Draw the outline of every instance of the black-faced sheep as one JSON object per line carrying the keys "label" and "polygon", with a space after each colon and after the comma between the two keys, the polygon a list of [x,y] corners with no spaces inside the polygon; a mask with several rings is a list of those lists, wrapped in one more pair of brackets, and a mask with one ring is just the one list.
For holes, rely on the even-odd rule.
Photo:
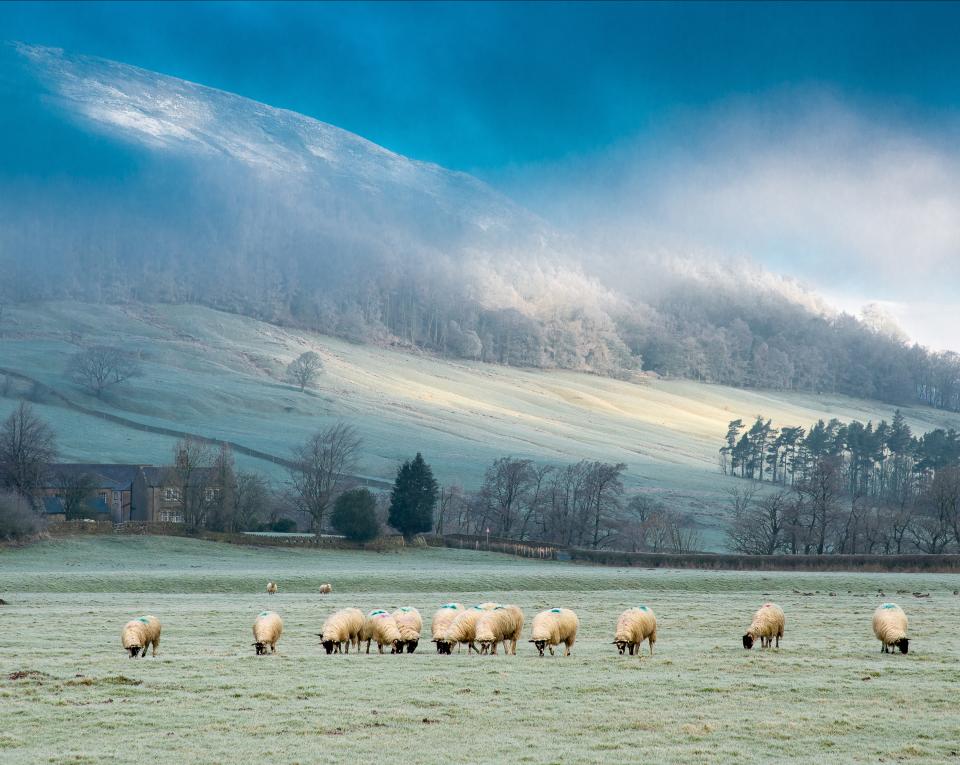
{"label": "black-faced sheep", "polygon": [[459,603],[449,603],[440,607],[434,614],[431,621],[431,633],[432,641],[435,645],[438,653],[449,653],[446,642],[442,638],[449,626],[460,612],[464,611],[463,605]]}
{"label": "black-faced sheep", "polygon": [[422,628],[422,618],[416,608],[407,606],[399,608],[392,613],[400,634],[401,641],[399,645],[399,652],[403,652],[404,648],[409,653],[413,653],[418,645]]}
{"label": "black-faced sheep", "polygon": [[384,646],[389,645],[391,649],[390,654],[399,653],[400,641],[400,632],[392,615],[384,610],[373,610],[366,618],[361,638],[367,640],[367,650],[368,654],[371,640],[377,643],[379,652],[384,653]]}
{"label": "black-faced sheep", "polygon": [[269,646],[270,653],[276,653],[276,643],[280,639],[283,629],[283,623],[278,614],[272,611],[263,611],[256,617],[253,627],[254,645],[257,655],[265,655]]}
{"label": "black-faced sheep", "polygon": [[766,603],[755,612],[751,626],[743,636],[742,641],[744,648],[748,650],[752,648],[756,639],[761,638],[761,647],[770,647],[776,639],[776,647],[779,647],[779,640],[783,637],[785,622],[784,612],[778,605],[771,603]]}
{"label": "black-faced sheep", "polygon": [[657,622],[654,612],[644,604],[638,607],[625,610],[620,616],[617,622],[613,643],[617,646],[621,656],[628,649],[630,655],[641,655],[642,644],[643,640],[648,640],[649,652],[653,656],[653,646],[656,641]]}
{"label": "black-faced sheep", "polygon": [[572,610],[565,608],[554,608],[537,614],[532,623],[532,630],[530,642],[534,643],[540,655],[544,656],[544,649],[548,647],[552,656],[554,653],[554,647],[561,643],[565,644],[565,656],[569,656],[576,639],[579,623],[577,616]]}
{"label": "black-faced sheep", "polygon": [[161,624],[156,617],[148,615],[127,622],[122,629],[121,640],[124,650],[129,651],[130,658],[134,658],[139,654],[146,657],[148,647],[152,645],[152,655],[156,657],[161,631]]}
{"label": "black-faced sheep", "polygon": [[327,654],[344,652],[349,653],[350,645],[354,643],[359,653],[360,639],[365,619],[363,612],[356,608],[348,608],[336,612],[327,618],[319,635],[321,642]]}
{"label": "black-faced sheep", "polygon": [[884,603],[877,608],[873,615],[872,625],[874,634],[882,642],[882,653],[894,653],[894,646],[903,654],[908,654],[909,640],[907,636],[908,622],[906,614],[898,605],[891,603]]}
{"label": "black-faced sheep", "polygon": [[524,623],[523,611],[513,604],[506,606],[499,606],[492,610],[484,612],[476,622],[475,639],[480,645],[480,654],[489,653],[496,654],[498,644],[503,641],[505,654],[516,654],[516,645],[521,636]]}
{"label": "black-faced sheep", "polygon": [[462,612],[458,613],[445,632],[437,641],[439,653],[450,654],[454,645],[465,643],[468,647],[468,651],[478,651],[474,644],[476,631],[476,626],[479,619],[485,612],[494,610],[499,604],[493,603],[483,603],[469,608]]}

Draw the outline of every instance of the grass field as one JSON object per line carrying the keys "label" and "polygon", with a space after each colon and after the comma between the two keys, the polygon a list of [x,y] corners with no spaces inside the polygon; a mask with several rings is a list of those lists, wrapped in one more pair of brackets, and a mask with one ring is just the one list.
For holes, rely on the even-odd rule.
{"label": "grass field", "polygon": [[[421,549],[390,553],[254,549],[170,537],[66,538],[0,554],[0,649],[0,763],[270,762],[277,763],[684,762],[945,762],[960,756],[960,719],[955,712],[960,676],[960,575],[790,574],[598,568],[444,549]],[[417,606],[428,624],[434,608],[453,598],[469,604],[490,598],[522,606],[529,622],[537,611],[557,604],[574,608],[581,618],[581,635],[570,658],[542,658],[524,641],[517,657],[437,656],[425,642],[414,655],[326,656],[313,635],[334,608]],[[660,628],[655,657],[620,657],[609,641],[620,610],[644,602],[658,613]],[[885,599],[900,602],[911,618],[911,654],[882,655],[869,627],[873,608]],[[744,651],[739,642],[754,609],[767,599],[781,603],[788,618],[781,649]],[[158,615],[164,625],[159,658],[129,660],[118,645],[121,625],[142,612]],[[250,644],[252,618],[266,606],[281,613],[286,630],[276,656],[256,657]],[[324,580],[334,583],[335,594],[321,598],[315,591]],[[278,596],[263,593],[268,578],[280,583]]]}
{"label": "grass field", "polygon": [[[561,465],[585,458],[627,463],[627,489],[651,492],[676,508],[692,510],[701,521],[706,549],[721,549],[726,512],[725,483],[717,470],[717,452],[730,420],[765,415],[776,425],[808,425],[820,418],[890,420],[892,406],[840,396],[742,390],[685,381],[651,380],[636,384],[574,372],[515,369],[474,362],[446,360],[339,340],[189,305],[88,305],[73,302],[7,307],[0,339],[0,366],[25,374],[82,405],[152,425],[226,439],[282,457],[317,430],[342,419],[356,426],[365,440],[359,472],[374,478],[392,480],[398,462],[421,450],[441,481],[476,488],[491,460],[508,454]],[[56,427],[64,461],[164,463],[170,459],[175,440],[71,411],[55,399],[39,397],[38,411]],[[65,366],[80,343],[117,345],[141,354],[144,374],[96,399],[65,378]],[[320,353],[326,367],[315,390],[303,393],[282,381],[285,364],[307,349]],[[960,427],[960,415],[911,406],[903,411],[917,433],[937,427]],[[14,380],[0,402],[0,418],[16,406],[18,396],[31,394],[30,385]],[[287,477],[275,464],[237,457],[241,466],[264,471],[281,484]]]}

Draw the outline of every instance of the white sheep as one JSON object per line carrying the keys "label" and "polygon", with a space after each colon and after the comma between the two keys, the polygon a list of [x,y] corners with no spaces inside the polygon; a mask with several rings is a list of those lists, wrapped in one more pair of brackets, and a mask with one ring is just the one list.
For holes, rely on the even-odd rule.
{"label": "white sheep", "polygon": [[553,608],[537,614],[532,623],[532,632],[530,642],[534,643],[540,655],[544,656],[544,648],[549,647],[550,653],[554,655],[554,646],[565,643],[565,656],[569,656],[576,639],[580,621],[572,610],[565,608]]}
{"label": "white sheep", "polygon": [[617,646],[621,656],[629,648],[629,655],[641,655],[642,642],[647,639],[649,648],[649,654],[653,656],[653,647],[657,639],[657,621],[654,612],[645,605],[634,608],[629,608],[622,613],[617,622],[613,643]]}
{"label": "white sheep", "polygon": [[484,603],[472,607],[458,614],[450,624],[446,631],[438,640],[438,648],[440,653],[451,654],[453,646],[462,643],[467,645],[469,651],[475,651],[479,652],[474,643],[475,639],[477,621],[486,612],[494,609],[500,604],[492,603]]}
{"label": "white sheep", "polygon": [[894,647],[898,648],[902,654],[908,654],[909,640],[907,636],[908,619],[905,613],[898,605],[891,603],[884,603],[875,610],[873,615],[872,624],[874,635],[882,642],[882,653],[894,653]]}
{"label": "white sheep", "polygon": [[475,639],[481,646],[480,654],[490,653],[496,655],[498,643],[503,642],[505,654],[516,654],[517,643],[521,636],[524,623],[524,615],[521,609],[515,605],[499,606],[492,610],[484,612],[476,622]]}
{"label": "white sheep", "polygon": [[449,626],[460,612],[464,611],[463,605],[459,603],[449,603],[440,607],[434,614],[431,621],[431,630],[432,642],[436,643],[437,653],[450,653],[445,649],[448,647],[446,643],[442,638]]}
{"label": "white sheep", "polygon": [[272,611],[261,611],[253,623],[254,646],[258,655],[266,654],[268,646],[271,653],[276,653],[276,643],[280,639],[283,629],[283,624],[279,615]]}
{"label": "white sheep", "polygon": [[368,654],[371,639],[377,643],[379,652],[383,653],[384,645],[390,645],[392,654],[399,653],[400,633],[395,620],[391,614],[382,610],[375,610],[370,612],[364,624],[363,639],[367,639],[367,650]]}
{"label": "white sheep", "polygon": [[269,581],[266,586],[266,592],[271,595],[277,593],[277,586],[275,582]]}
{"label": "white sheep", "polygon": [[751,649],[756,639],[761,638],[761,647],[770,647],[776,639],[776,647],[779,647],[779,640],[783,637],[785,622],[784,612],[778,605],[771,603],[765,603],[755,612],[751,626],[743,636],[742,641],[744,649]]}
{"label": "white sheep", "polygon": [[332,585],[328,583],[325,583],[320,585],[319,589],[319,593],[322,595],[330,594],[334,591]]}
{"label": "white sheep", "polygon": [[156,657],[161,631],[161,624],[156,617],[148,615],[127,622],[122,629],[121,638],[123,649],[130,653],[130,658],[135,658],[139,653],[142,657],[146,656],[148,647],[152,645],[152,655]]}
{"label": "white sheep", "polygon": [[392,613],[401,637],[399,648],[401,654],[405,647],[408,653],[413,653],[418,645],[422,628],[422,617],[415,607],[400,607]]}
{"label": "white sheep", "polygon": [[350,645],[354,643],[359,653],[360,637],[365,619],[363,612],[356,608],[347,608],[336,612],[327,618],[319,635],[321,642],[327,654],[344,652],[349,653]]}

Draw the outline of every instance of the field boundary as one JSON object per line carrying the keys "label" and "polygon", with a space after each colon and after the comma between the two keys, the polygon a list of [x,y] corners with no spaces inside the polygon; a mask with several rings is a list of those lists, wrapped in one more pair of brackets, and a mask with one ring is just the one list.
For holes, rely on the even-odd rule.
{"label": "field boundary", "polygon": [[536,541],[527,542],[491,537],[458,534],[427,538],[428,544],[463,549],[496,552],[531,558],[569,561],[604,566],[685,569],[782,571],[881,572],[913,572],[950,573],[960,571],[960,554],[935,555],[925,554],[887,555],[781,555],[763,556],[716,553],[672,553],[634,552],[572,548]]}

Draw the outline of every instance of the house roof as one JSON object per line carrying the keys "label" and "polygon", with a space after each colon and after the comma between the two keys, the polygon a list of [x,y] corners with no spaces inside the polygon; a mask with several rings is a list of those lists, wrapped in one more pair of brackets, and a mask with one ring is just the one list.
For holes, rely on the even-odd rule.
{"label": "house roof", "polygon": [[[141,468],[147,487],[161,487],[168,486],[176,482],[171,480],[171,473],[174,469],[170,467],[145,466]],[[209,481],[217,476],[217,472],[215,468],[196,468],[192,473],[198,481]]]}
{"label": "house roof", "polygon": [[48,475],[53,488],[65,481],[74,480],[82,476],[86,476],[90,478],[98,489],[129,490],[137,473],[141,469],[141,465],[80,463],[61,463],[50,465]]}

